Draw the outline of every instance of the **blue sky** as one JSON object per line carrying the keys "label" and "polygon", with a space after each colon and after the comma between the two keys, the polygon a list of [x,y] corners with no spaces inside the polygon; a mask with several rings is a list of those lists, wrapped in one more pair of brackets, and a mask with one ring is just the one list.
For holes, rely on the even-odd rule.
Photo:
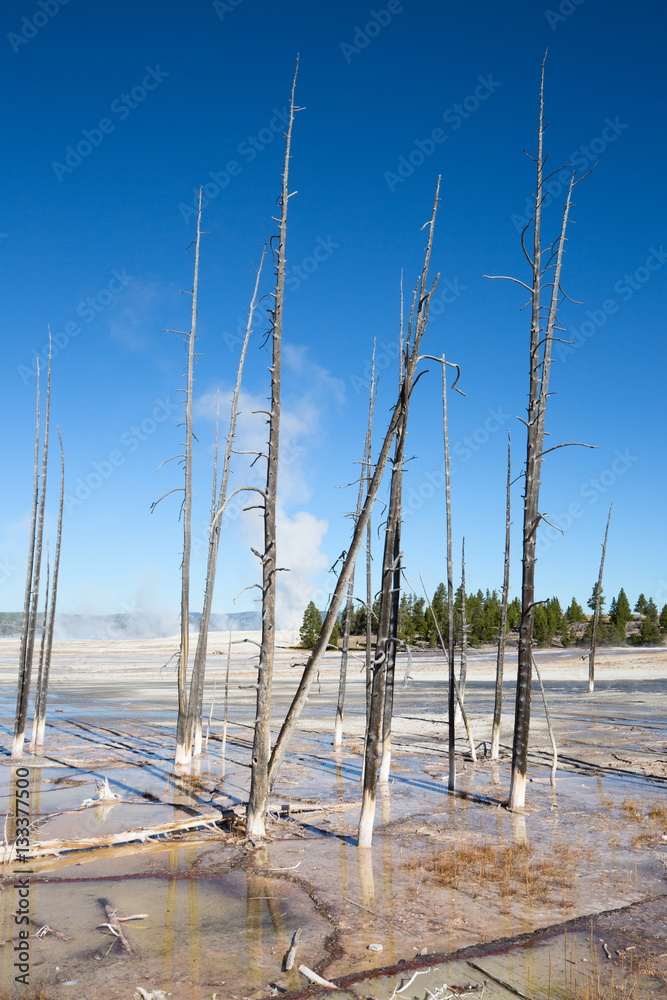
{"label": "blue sky", "polygon": [[[374,6],[358,0],[322,5],[293,0],[141,0],[13,0],[2,8],[0,69],[5,101],[2,170],[3,339],[2,460],[11,473],[0,520],[0,600],[5,611],[21,607],[32,476],[35,353],[43,353],[49,322],[59,348],[53,362],[52,416],[61,428],[68,462],[60,608],[65,612],[172,611],[178,604],[181,537],[176,493],[150,514],[151,501],[182,483],[177,463],[156,467],[180,449],[184,348],[170,329],[187,329],[192,278],[195,190],[205,184],[196,395],[194,610],[200,603],[217,391],[224,411],[238,361],[239,333],[279,191],[285,113],[297,52],[300,60],[291,169],[285,316],[284,445],[279,562],[292,570],[281,579],[283,619],[294,618],[312,596],[321,606],[333,580],[327,570],[347,544],[356,490],[338,488],[354,479],[363,444],[370,353],[376,339],[380,377],[374,440],[383,433],[396,390],[400,274],[411,289],[419,271],[437,175],[443,178],[432,265],[442,275],[423,349],[459,362],[466,396],[450,399],[455,549],[465,533],[468,587],[498,587],[502,578],[506,436],[511,429],[516,474],[523,457],[529,327],[520,286],[484,279],[484,274],[528,275],[518,238],[535,175],[522,150],[534,152],[540,63],[547,44],[546,107],[549,165],[598,166],[576,193],[563,276],[569,301],[560,313],[574,347],[556,347],[547,424],[552,443],[586,440],[598,449],[562,449],[544,461],[541,507],[565,532],[542,527],[537,595],[587,600],[597,573],[608,505],[614,503],[605,575],[607,595],[625,587],[633,604],[640,590],[667,602],[663,409],[666,249],[663,48],[667,16],[660,5],[603,0],[498,3],[494,0],[381,0]],[[416,586],[421,571],[430,590],[445,576],[440,375],[435,369],[418,384],[411,413],[404,541],[406,576]],[[253,608],[253,591],[233,597],[256,580],[257,515],[239,513],[224,531],[214,611]],[[267,397],[269,355],[261,346],[267,319],[262,311],[251,344],[244,382],[242,442],[262,439],[252,411]],[[513,591],[520,587],[520,483],[513,488]],[[555,236],[564,196],[557,175],[545,222]],[[53,453],[48,526],[53,538],[58,467]],[[235,487],[249,481],[241,458],[232,474]]]}

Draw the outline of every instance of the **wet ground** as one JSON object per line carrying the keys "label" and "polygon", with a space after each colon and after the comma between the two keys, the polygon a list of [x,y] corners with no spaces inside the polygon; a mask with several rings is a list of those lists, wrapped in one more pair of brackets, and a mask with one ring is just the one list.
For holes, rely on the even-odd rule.
{"label": "wet ground", "polygon": [[[466,700],[480,760],[473,765],[465,741],[458,741],[458,794],[446,792],[445,686],[441,661],[431,653],[415,657],[410,683],[403,689],[403,662],[397,690],[391,782],[379,792],[374,849],[356,849],[364,694],[361,675],[352,669],[343,748],[334,754],[330,736],[337,680],[332,659],[322,670],[276,786],[268,844],[256,850],[244,845],[231,820],[181,836],[35,858],[30,865],[29,928],[33,936],[45,925],[55,932],[29,938],[31,988],[43,984],[43,997],[132,998],[138,987],[184,1000],[256,998],[303,991],[309,983],[299,972],[281,970],[294,930],[303,929],[296,960],[360,997],[396,997],[448,1000],[457,995],[550,996],[667,996],[667,653],[630,650],[599,655],[596,692],[588,696],[581,653],[538,654],[561,758],[555,791],[549,784],[550,749],[538,689],[534,692],[530,780],[525,815],[510,814],[503,806],[509,783],[509,745],[514,691],[506,684],[502,760],[485,760],[493,699],[493,656],[481,653],[470,662]],[[228,738],[224,764],[221,755],[223,654],[210,658],[205,713],[215,693],[209,743],[197,778],[175,778],[172,763],[175,683],[166,640],[150,643],[69,644],[59,648],[43,756],[27,758],[30,819],[38,842],[109,835],[220,813],[247,798],[254,673],[246,652],[233,655]],[[15,650],[7,641],[0,648],[0,717],[5,766],[0,769],[0,809],[8,818],[5,835],[12,840],[12,804],[21,777],[8,761]],[[5,865],[0,911],[0,997],[16,996],[13,945],[24,865]],[[275,706],[276,726],[297,682],[302,653],[279,654]],[[105,904],[121,918],[146,914],[122,924],[131,952],[109,932]],[[105,777],[118,800],[83,807]]]}

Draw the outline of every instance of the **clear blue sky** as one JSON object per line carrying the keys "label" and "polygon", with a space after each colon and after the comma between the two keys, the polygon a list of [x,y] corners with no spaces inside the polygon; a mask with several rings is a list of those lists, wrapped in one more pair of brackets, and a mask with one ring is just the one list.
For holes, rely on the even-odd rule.
{"label": "clear blue sky", "polygon": [[[570,302],[561,315],[576,348],[556,351],[547,426],[552,442],[587,441],[598,450],[562,449],[545,460],[541,508],[567,529],[561,537],[542,527],[537,596],[587,599],[597,573],[608,504],[614,502],[604,591],[667,600],[664,426],[666,280],[664,8],[654,2],[493,0],[307,3],[302,0],[141,0],[10,0],[1,13],[3,116],[1,252],[3,259],[2,462],[7,472],[0,525],[0,604],[6,611],[21,607],[31,492],[35,353],[43,351],[49,323],[61,346],[53,364],[52,420],[61,427],[68,461],[60,610],[71,612],[177,609],[181,537],[176,493],[150,513],[151,501],[182,483],[177,463],[157,466],[179,450],[184,348],[165,328],[187,329],[192,278],[193,191],[207,183],[201,268],[197,419],[195,532],[205,538],[217,389],[226,401],[238,359],[238,323],[249,300],[262,245],[272,233],[283,151],[283,120],[297,53],[300,60],[292,159],[285,322],[284,443],[279,561],[293,570],[283,576],[282,614],[294,617],[312,596],[320,606],[332,582],[327,570],[347,543],[355,490],[337,488],[355,478],[366,419],[368,364],[375,337],[381,373],[375,440],[383,433],[396,388],[400,273],[410,288],[418,275],[437,174],[443,177],[432,269],[441,273],[439,299],[423,348],[459,362],[466,396],[450,399],[455,547],[466,534],[468,588],[499,586],[502,576],[506,431],[512,429],[516,474],[523,458],[529,322],[520,286],[485,280],[484,274],[528,275],[517,235],[535,177],[523,150],[534,151],[540,62],[547,44],[546,97],[550,164],[599,165],[577,192],[563,275]],[[406,573],[414,584],[421,570],[431,591],[445,575],[440,376],[434,369],[416,389],[410,427],[404,543]],[[257,581],[255,511],[225,529],[214,611],[254,608],[252,590],[231,605],[237,592]],[[262,347],[263,313],[249,353],[241,441],[262,438],[249,412],[267,396],[269,354]],[[520,586],[520,483],[514,486],[513,590]],[[200,554],[193,561],[193,610],[199,607],[204,565]],[[49,532],[54,536],[58,465],[52,454]],[[557,189],[545,222],[555,230],[564,199]],[[232,483],[249,481],[240,458]]]}

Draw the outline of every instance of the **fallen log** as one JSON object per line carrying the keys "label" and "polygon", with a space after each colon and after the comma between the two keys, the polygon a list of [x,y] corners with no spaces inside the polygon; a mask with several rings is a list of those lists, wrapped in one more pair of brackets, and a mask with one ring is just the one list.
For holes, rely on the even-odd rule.
{"label": "fallen log", "polygon": [[295,932],[292,938],[291,945],[285,957],[284,966],[285,971],[289,971],[293,968],[298,944],[303,930],[299,927]]}
{"label": "fallen log", "polygon": [[213,813],[202,814],[182,820],[163,823],[148,827],[141,827],[113,834],[82,838],[57,839],[32,843],[27,854],[30,860],[48,856],[58,856],[64,853],[87,850],[136,842],[144,843],[153,838],[166,836],[177,833],[183,833],[202,827],[211,827],[223,820],[236,818],[233,810],[217,810]]}
{"label": "fallen log", "polygon": [[104,907],[108,922],[99,926],[108,926],[112,932],[121,942],[122,947],[125,952],[131,954],[133,950],[121,927],[115,910],[108,902]]}

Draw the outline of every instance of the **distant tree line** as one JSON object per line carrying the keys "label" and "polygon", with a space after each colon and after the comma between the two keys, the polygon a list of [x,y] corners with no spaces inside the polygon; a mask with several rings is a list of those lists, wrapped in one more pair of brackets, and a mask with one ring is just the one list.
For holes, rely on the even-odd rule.
{"label": "distant tree line", "polygon": [[[613,597],[606,613],[604,591],[601,597],[601,612],[597,635],[597,646],[655,645],[663,642],[667,633],[667,603],[659,611],[653,599],[640,594],[633,611],[622,587],[617,597]],[[539,647],[549,647],[555,638],[565,645],[590,646],[593,612],[597,595],[597,582],[587,603],[590,613],[586,613],[574,596],[564,612],[558,597],[553,597],[535,606],[534,637]],[[495,590],[480,590],[466,595],[466,627],[468,644],[472,647],[497,642],[500,624],[500,594]],[[425,600],[410,593],[402,593],[399,610],[398,637],[408,644],[427,642],[433,649],[437,644],[437,631]],[[311,649],[319,634],[322,616],[312,601],[305,610],[301,634],[302,646]],[[444,640],[448,641],[448,624],[446,586],[440,582],[430,601]],[[367,612],[364,604],[358,602],[352,615],[351,635],[365,635]],[[508,634],[519,627],[521,614],[520,598],[516,597],[508,606],[506,630]],[[462,637],[462,596],[460,587],[456,593],[454,612],[454,637],[456,645],[460,645]],[[634,614],[643,616],[639,630],[631,636],[626,636],[626,626],[633,620]],[[342,614],[330,640],[335,645],[343,631]],[[380,599],[374,602],[371,612],[374,632]]]}

